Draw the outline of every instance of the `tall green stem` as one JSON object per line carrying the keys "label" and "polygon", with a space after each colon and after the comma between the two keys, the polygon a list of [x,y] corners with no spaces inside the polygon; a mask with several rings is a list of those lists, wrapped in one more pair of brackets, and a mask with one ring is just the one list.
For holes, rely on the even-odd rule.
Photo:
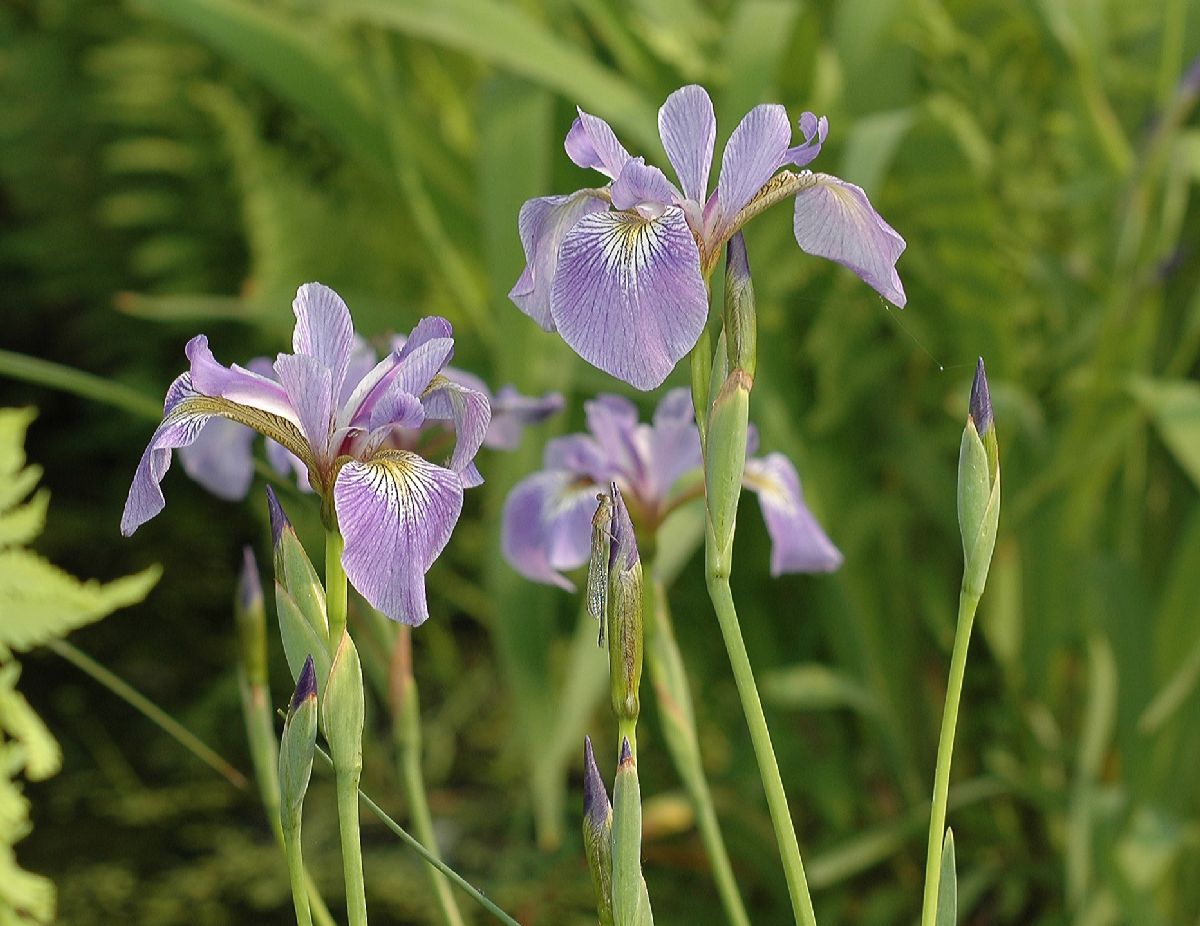
{"label": "tall green stem", "polygon": [[979,595],[969,595],[965,591],[960,594],[958,615],[936,763],[935,777],[928,838],[927,862],[921,922],[922,926],[934,926],[936,915],[942,859],[942,850],[948,799],[950,770],[962,688],[973,621],[979,601]]}
{"label": "tall green stem", "polygon": [[815,916],[796,834],[775,754],[740,627],[727,575],[720,575],[713,558],[711,531],[706,542],[707,584],[730,660],[744,714],[749,730],[780,852],[795,920],[804,926],[815,926]]}
{"label": "tall green stem", "polygon": [[344,541],[339,531],[331,530],[326,532],[326,585],[327,607],[331,653],[336,649],[346,625],[348,590],[347,579],[340,559],[344,548]]}
{"label": "tall green stem", "polygon": [[284,846],[296,915],[297,926],[312,926],[313,922],[310,906],[307,876],[303,863],[299,829],[285,828],[283,832]]}
{"label": "tall green stem", "polygon": [[[417,838],[432,854],[440,859],[421,766],[422,740],[418,690],[412,672],[411,627],[402,624],[398,629],[393,650],[390,674],[394,737],[400,776],[408,801],[413,828]],[[443,922],[448,926],[463,926],[464,921],[446,876],[430,865],[427,869],[431,887]]]}
{"label": "tall green stem", "polygon": [[687,675],[674,635],[664,583],[651,567],[647,573],[653,578],[645,584],[646,648],[653,684],[656,692],[665,743],[696,812],[698,829],[709,859],[717,889],[729,923],[733,926],[751,926],[741,897],[722,835],[702,763]]}
{"label": "tall green stem", "polygon": [[335,768],[335,779],[340,839],[346,895],[347,915],[349,926],[366,926],[367,920],[365,889],[362,860],[359,818],[359,772],[352,770],[341,771]]}

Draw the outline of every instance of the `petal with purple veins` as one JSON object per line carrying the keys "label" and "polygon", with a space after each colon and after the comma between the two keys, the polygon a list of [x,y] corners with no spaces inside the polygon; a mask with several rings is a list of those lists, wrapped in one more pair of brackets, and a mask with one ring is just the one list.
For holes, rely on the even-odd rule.
{"label": "petal with purple veins", "polygon": [[306,355],[318,361],[330,371],[333,396],[339,395],[346,377],[355,339],[350,313],[345,303],[335,291],[321,283],[308,283],[299,287],[292,307],[297,320],[293,334],[293,349],[296,355]]}
{"label": "petal with purple veins", "polygon": [[700,270],[699,254],[681,209],[671,208],[659,219],[650,223],[635,214],[610,212],[587,215],[564,237],[551,295],[553,321],[567,343],[588,362],[644,391],[658,386],[698,340],[708,315],[708,295]]}
{"label": "petal with purple veins", "polygon": [[631,158],[623,168],[619,177],[611,186],[612,205],[619,210],[636,209],[645,219],[658,219],[669,205],[677,204],[681,198],[680,193],[658,168],[646,165],[643,158]]}
{"label": "petal with purple veins", "polygon": [[842,555],[829,539],[803,501],[799,478],[790,460],[781,453],[772,453],[765,457],[746,461],[743,482],[746,487],[757,493],[765,522],[772,542],[771,574],[829,572],[839,568],[843,560]]}
{"label": "petal with purple veins", "polygon": [[580,109],[578,115],[566,137],[564,147],[571,160],[580,167],[594,169],[615,180],[630,157],[629,153],[621,144],[607,122]]}
{"label": "petal with purple veins", "polygon": [[341,467],[333,490],[339,528],[346,542],[342,560],[348,579],[371,605],[392,619],[415,626],[424,622],[428,616],[424,576],[447,543],[461,511],[463,488],[457,475],[405,451],[389,451],[366,463],[351,460]]}
{"label": "petal with purple veins", "polygon": [[452,421],[455,429],[455,447],[448,462],[449,468],[461,476],[465,487],[473,487],[482,483],[482,478],[472,462],[486,436],[491,416],[491,410],[487,396],[483,393],[440,377],[422,397],[426,416],[430,419]]}
{"label": "petal with purple veins", "polygon": [[197,335],[188,342],[185,352],[190,362],[190,386],[196,393],[207,396],[224,398],[236,403],[265,411],[284,418],[300,427],[301,422],[284,389],[279,383],[235,364],[230,367],[224,367],[216,361],[208,345],[207,336]]}
{"label": "petal with purple veins", "polygon": [[698,85],[690,85],[678,89],[669,96],[659,111],[658,118],[659,133],[669,160],[676,173],[685,196],[700,205],[704,204],[714,148],[716,132],[716,121],[712,103],[708,93]]}
{"label": "petal with purple veins", "polygon": [[894,305],[904,307],[907,298],[894,264],[905,248],[905,241],[875,210],[860,187],[825,174],[814,174],[814,183],[796,195],[794,219],[794,233],[799,245],[805,252],[834,261],[847,267]]}
{"label": "petal with purple veins", "polygon": [[301,428],[320,465],[325,466],[332,462],[330,443],[334,412],[332,375],[328,366],[316,357],[301,353],[290,355],[280,355],[274,364],[274,369],[298,417]]}
{"label": "petal with purple veins", "polygon": [[519,482],[507,496],[502,515],[502,549],[505,557],[515,570],[531,580],[556,585],[573,592],[575,585],[558,571],[575,568],[587,562],[590,554],[591,522],[596,506],[597,483],[579,480],[573,473],[550,470],[536,473]]}
{"label": "petal with purple veins", "polygon": [[791,138],[791,127],[784,107],[776,104],[764,104],[755,107],[744,117],[732,134],[724,149],[717,190],[719,217],[718,232],[723,235],[728,231],[728,225],[742,208],[747,205],[782,164]]}
{"label": "petal with purple veins", "polygon": [[337,421],[339,427],[349,426],[366,427],[373,416],[374,406],[390,392],[400,391],[418,395],[423,393],[453,354],[454,342],[450,336],[425,337],[417,338],[419,326],[401,348],[394,350],[363,378],[339,413]]}
{"label": "petal with purple veins", "polygon": [[519,232],[527,263],[519,278],[509,293],[509,297],[517,307],[547,331],[555,330],[550,308],[551,289],[559,258],[559,251],[563,238],[584,215],[609,209],[606,201],[584,191],[566,196],[555,196],[530,199],[521,208],[518,221]]}
{"label": "petal with purple veins", "polygon": [[650,472],[649,476],[651,497],[658,501],[665,501],[667,495],[680,477],[702,465],[702,457],[698,431],[695,423],[690,391],[684,388],[669,391],[655,411],[649,444]]}

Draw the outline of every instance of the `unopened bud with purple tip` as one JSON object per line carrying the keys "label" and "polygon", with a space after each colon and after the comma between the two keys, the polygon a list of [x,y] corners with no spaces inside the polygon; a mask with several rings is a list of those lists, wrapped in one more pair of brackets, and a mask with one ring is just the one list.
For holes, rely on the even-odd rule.
{"label": "unopened bud with purple tip", "polygon": [[267,681],[267,654],[264,597],[258,569],[252,549],[248,546],[243,549],[243,562],[238,581],[234,605],[235,618],[239,643],[240,661],[248,682],[255,686],[264,686]]}
{"label": "unopened bud with purple tip", "polygon": [[724,308],[724,329],[726,340],[726,348],[731,369],[742,369],[752,381],[756,371],[756,310],[754,293],[745,241],[740,231],[729,240],[727,247]]}
{"label": "unopened bud with purple tip", "polygon": [[998,446],[988,383],[982,358],[980,357],[971,390],[968,415],[961,442],[958,477],[958,514],[965,561],[963,586],[964,594],[977,599],[983,592],[996,539],[1000,502],[1000,472],[998,456]]}
{"label": "unopened bud with purple tip", "polygon": [[640,712],[639,693],[643,662],[643,621],[642,604],[643,582],[642,569],[633,525],[619,488],[613,482],[610,486],[612,511],[608,598],[608,635],[612,708],[623,728],[631,734]]}
{"label": "unopened bud with purple tip", "polygon": [[[328,640],[328,628],[325,592],[318,573],[307,555],[293,526],[283,509],[274,491],[268,486],[266,490],[271,523],[276,580],[291,599],[319,639]],[[308,649],[301,647],[299,651],[304,654]]]}
{"label": "unopened bud with purple tip", "polygon": [[613,812],[601,775],[597,766],[590,738],[585,737],[584,766],[584,813],[582,829],[585,852],[597,899],[597,912],[600,926],[613,926],[612,895],[612,836]]}
{"label": "unopened bud with purple tip", "polygon": [[279,755],[279,771],[281,822],[286,832],[299,832],[302,804],[310,779],[317,727],[317,699],[316,676],[313,660],[310,655],[306,660],[299,677],[284,726]]}

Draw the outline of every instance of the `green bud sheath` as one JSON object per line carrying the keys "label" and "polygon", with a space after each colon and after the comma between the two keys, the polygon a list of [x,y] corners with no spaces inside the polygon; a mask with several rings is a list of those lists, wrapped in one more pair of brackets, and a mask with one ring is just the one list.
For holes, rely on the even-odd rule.
{"label": "green bud sheath", "polygon": [[702,449],[706,441],[707,413],[709,401],[709,387],[712,375],[713,353],[711,334],[706,325],[699,340],[692,350],[690,357],[692,401],[696,414]]}
{"label": "green bud sheath", "polygon": [[582,829],[585,852],[597,899],[597,913],[600,926],[613,926],[612,893],[612,846],[613,812],[596,763],[590,739],[585,737],[584,811]]}
{"label": "green bud sheath", "polygon": [[961,441],[958,477],[958,514],[964,552],[964,594],[976,599],[982,595],[995,545],[1000,505],[1000,473],[997,442],[990,399],[990,394],[982,357],[979,361],[971,393],[968,418]]}
{"label": "green bud sheath", "polygon": [[726,577],[730,573],[734,531],[745,463],[747,435],[749,399],[752,380],[743,370],[735,369],[724,382],[710,412],[708,442],[705,458],[706,500],[709,524],[715,544],[714,549],[718,577]]}
{"label": "green bud sheath", "polygon": [[298,680],[305,660],[311,655],[315,662],[319,690],[322,694],[329,674],[331,660],[326,641],[317,634],[289,593],[277,582],[275,586],[276,609],[285,656],[293,678]]}
{"label": "green bud sheath", "polygon": [[271,520],[274,549],[274,562],[277,584],[285,589],[305,619],[320,638],[327,641],[328,635],[327,609],[325,592],[318,573],[306,553],[290,521],[286,516],[273,491],[268,487],[267,491]]}
{"label": "green bud sheath", "polygon": [[654,922],[641,869],[642,814],[636,762],[628,740],[624,740],[614,785],[613,860],[613,915],[615,926],[645,926]]}
{"label": "green bud sheath", "polygon": [[332,662],[321,708],[322,723],[335,770],[356,773],[362,768],[362,738],[365,714],[363,682],[360,660],[356,649],[348,633],[344,632]]}
{"label": "green bud sheath", "polygon": [[754,293],[743,234],[739,231],[728,241],[727,252],[725,286],[724,329],[726,337],[726,348],[730,369],[743,369],[752,381],[756,371],[756,314]]}
{"label": "green bud sheath", "polygon": [[618,570],[611,573],[609,587],[609,647],[612,708],[619,721],[637,722],[640,712],[639,691],[643,665],[642,567],[639,561],[627,570]]}
{"label": "green bud sheath", "polygon": [[252,549],[245,547],[243,568],[240,574],[234,609],[239,645],[240,661],[248,681],[255,686],[265,685],[267,681],[267,659],[266,624],[263,591]]}
{"label": "green bud sheath", "polygon": [[282,825],[286,831],[297,831],[300,827],[302,805],[310,780],[317,728],[317,702],[316,673],[311,656],[304,664],[284,727],[279,756],[279,776]]}

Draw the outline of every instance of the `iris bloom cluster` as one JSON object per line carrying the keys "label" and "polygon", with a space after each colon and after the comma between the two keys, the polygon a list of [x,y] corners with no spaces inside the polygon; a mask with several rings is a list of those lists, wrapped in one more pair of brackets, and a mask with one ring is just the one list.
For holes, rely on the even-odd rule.
{"label": "iris bloom cluster", "polygon": [[593,365],[644,391],[657,387],[698,341],[708,315],[707,280],[725,242],[749,220],[777,201],[794,197],[794,235],[803,251],[844,264],[889,301],[902,307],[907,299],[894,266],[906,243],[876,211],[861,188],[824,173],[780,171],[784,167],[803,168],[818,155],[828,132],[827,120],[805,111],[799,120],[802,143],[791,146],[791,127],[784,106],[758,105],[741,120],[724,149],[717,186],[709,193],[708,183],[717,131],[712,103],[705,89],[691,84],[672,93],[659,111],[659,134],[679,183],[674,185],[662,171],[629,154],[606,122],[581,110],[564,141],[567,154],[576,165],[595,170],[609,179],[605,187],[528,200],[519,214],[519,228],[527,265],[509,294],[516,305],[548,331],[557,330],[572,349]]}
{"label": "iris bloom cluster", "polygon": [[[688,390],[670,390],[657,407],[651,424],[639,423],[635,405],[617,395],[603,395],[585,404],[588,432],[554,439],[547,444],[543,470],[523,479],[509,494],[503,513],[503,551],[510,564],[527,578],[573,590],[575,585],[561,573],[587,563],[591,552],[591,530],[597,495],[615,481],[635,523],[642,531],[653,532],[673,509],[699,497],[702,490],[700,441]],[[843,560],[803,501],[799,477],[791,461],[779,452],[747,460],[742,484],[757,494],[772,544],[771,574],[833,571]]]}
{"label": "iris bloom cluster", "polygon": [[[423,318],[400,346],[371,367],[360,362],[349,310],[337,294],[323,285],[311,283],[299,288],[293,307],[296,317],[292,354],[280,354],[271,366],[272,376],[236,365],[225,367],[216,361],[203,334],[193,338],[185,348],[191,367],[170,385],[162,419],[138,465],[122,516],[121,529],[126,536],[159,513],[166,504],[159,484],[170,466],[172,451],[192,445],[212,420],[225,418],[265,435],[302,464],[308,483],[320,495],[325,523],[340,530],[345,542],[342,563],[348,578],[370,604],[393,619],[416,625],[428,618],[423,577],[446,544],[461,511],[464,489],[483,482],[473,461],[488,432],[491,415],[487,394],[442,375],[455,347],[450,324],[440,317]],[[439,464],[419,453],[426,424],[453,430],[453,445]]]}

